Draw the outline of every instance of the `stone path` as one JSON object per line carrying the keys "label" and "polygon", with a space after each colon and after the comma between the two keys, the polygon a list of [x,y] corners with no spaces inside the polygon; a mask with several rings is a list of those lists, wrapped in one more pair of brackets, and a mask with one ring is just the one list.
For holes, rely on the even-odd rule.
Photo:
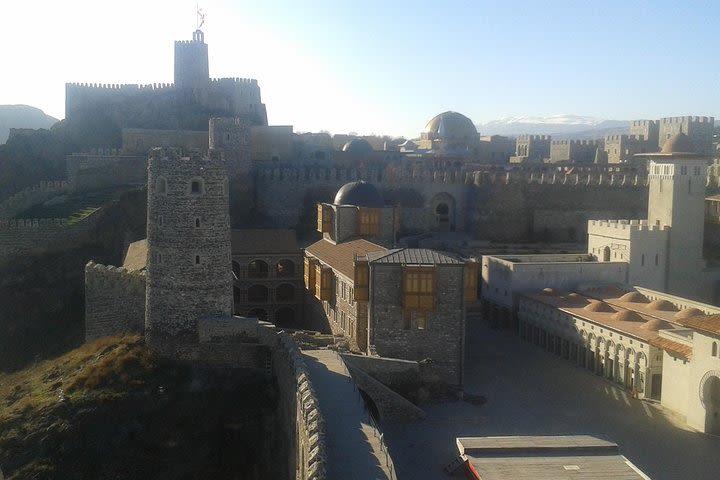
{"label": "stone path", "polygon": [[386,467],[385,456],[376,432],[368,423],[368,416],[362,399],[345,369],[343,362],[333,350],[305,350],[303,354],[313,387],[317,395],[320,410],[325,419],[326,441],[328,460],[326,466],[327,478],[331,479],[354,480],[393,479],[390,470]]}

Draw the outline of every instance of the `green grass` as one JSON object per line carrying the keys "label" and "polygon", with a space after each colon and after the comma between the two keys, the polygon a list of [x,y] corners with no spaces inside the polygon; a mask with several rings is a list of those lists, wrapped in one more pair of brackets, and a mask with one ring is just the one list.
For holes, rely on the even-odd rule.
{"label": "green grass", "polygon": [[41,204],[35,205],[16,215],[15,218],[21,219],[32,218],[57,218],[66,219],[69,225],[74,225],[81,222],[104,206],[117,199],[124,193],[133,188],[129,187],[120,187],[87,192],[83,192],[57,196]]}

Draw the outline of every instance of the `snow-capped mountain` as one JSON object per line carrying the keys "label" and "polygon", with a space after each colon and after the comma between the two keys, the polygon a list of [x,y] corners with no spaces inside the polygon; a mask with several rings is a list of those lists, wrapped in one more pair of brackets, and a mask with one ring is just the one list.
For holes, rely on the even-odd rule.
{"label": "snow-capped mountain", "polygon": [[570,135],[574,138],[587,137],[598,137],[610,134],[628,133],[630,121],[608,120],[589,116],[571,115],[567,114],[544,117],[525,116],[515,117],[506,117],[476,126],[482,135],[491,135],[496,134],[513,136],[526,133],[531,134],[553,135],[559,138]]}

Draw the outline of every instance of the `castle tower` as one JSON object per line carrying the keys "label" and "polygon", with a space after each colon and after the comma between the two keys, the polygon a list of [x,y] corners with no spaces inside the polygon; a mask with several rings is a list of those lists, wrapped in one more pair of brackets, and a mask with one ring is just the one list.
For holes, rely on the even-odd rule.
{"label": "castle tower", "polygon": [[192,41],[175,41],[175,48],[174,71],[174,83],[177,88],[202,88],[207,86],[209,79],[208,48],[204,41],[204,33],[199,29],[194,32]]}
{"label": "castle tower", "polygon": [[240,118],[211,118],[209,122],[209,148],[213,150],[222,151],[227,164],[230,181],[230,198],[234,227],[240,227],[247,224],[255,204],[255,192],[254,188],[255,182],[252,174],[251,151],[251,136],[250,121]]}
{"label": "castle tower", "polygon": [[667,277],[667,289],[670,293],[687,295],[693,293],[699,273],[705,266],[703,258],[704,204],[707,167],[707,158],[697,153],[689,137],[683,133],[678,133],[667,141],[660,153],[643,155],[650,159],[649,170],[648,224],[663,227],[670,227],[668,242]]}
{"label": "castle tower", "polygon": [[148,165],[147,240],[146,337],[151,346],[160,347],[186,342],[197,343],[197,319],[211,317],[230,317],[232,312],[232,279],[227,177],[225,161],[217,152],[211,152],[209,158],[194,154],[189,157],[181,157],[179,149],[157,148],[151,151]]}

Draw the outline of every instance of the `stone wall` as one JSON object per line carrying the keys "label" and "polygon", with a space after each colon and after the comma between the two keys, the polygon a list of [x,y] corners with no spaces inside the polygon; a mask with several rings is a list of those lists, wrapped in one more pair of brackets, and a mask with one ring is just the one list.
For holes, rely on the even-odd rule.
{"label": "stone wall", "polygon": [[68,191],[68,181],[44,181],[31,187],[26,188],[6,199],[0,203],[0,219],[4,219],[11,218],[34,205],[41,203],[54,196]]}
{"label": "stone wall", "polygon": [[438,380],[454,387],[462,386],[465,314],[463,300],[464,265],[436,265],[436,302],[434,310],[427,312],[427,329],[404,328],[402,297],[402,265],[376,264],[371,266],[370,319],[370,343],[379,356],[419,361],[428,359],[427,372]]}
{"label": "stone wall", "polygon": [[70,224],[67,219],[22,219],[0,220],[0,264],[6,263],[20,256],[38,254],[63,250],[71,246],[77,246],[83,243],[94,239],[94,227],[101,216],[102,210],[95,212],[78,224]]}
{"label": "stone wall", "polygon": [[123,268],[119,268],[97,264],[91,261],[85,266],[85,340],[89,342],[102,337],[130,333],[142,334],[144,330],[145,312],[145,277],[144,272],[130,272]]}
{"label": "stone wall", "polygon": [[117,186],[137,184],[145,184],[147,180],[147,155],[130,155],[120,154],[116,149],[108,152],[81,154],[73,154],[66,157],[67,176],[69,185],[72,191],[88,191]]}

